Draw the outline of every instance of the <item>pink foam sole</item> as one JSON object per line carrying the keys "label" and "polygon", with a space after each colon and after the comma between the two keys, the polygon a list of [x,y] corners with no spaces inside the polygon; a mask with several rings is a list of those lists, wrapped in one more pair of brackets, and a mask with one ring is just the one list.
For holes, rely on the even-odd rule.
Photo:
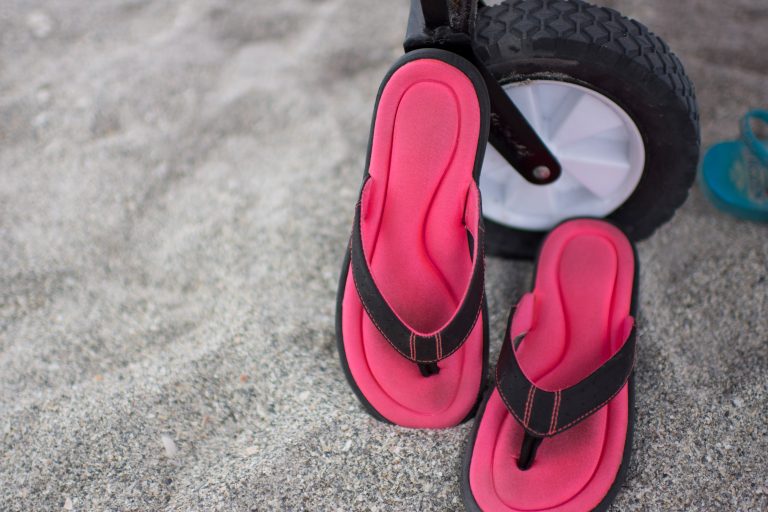
{"label": "pink foam sole", "polygon": [[[630,244],[620,231],[607,223],[593,220],[576,220],[561,225],[549,235],[540,254],[534,291],[523,298],[511,324],[512,339],[527,331],[524,340],[517,349],[517,356],[526,375],[541,388],[551,390],[563,389],[581,380],[612,356],[625,340],[631,305],[634,276],[634,254]],[[527,470],[519,470],[517,460],[524,432],[521,426],[508,412],[496,390],[489,399],[479,425],[470,464],[470,489],[477,504],[485,511],[582,511],[594,509],[608,493],[622,464],[629,417],[627,386],[605,407],[575,427],[542,442],[532,466]]]}
{"label": "pink foam sole", "polygon": [[[369,168],[370,177],[363,194],[361,228],[364,249],[374,278],[382,294],[400,318],[418,332],[430,332],[440,328],[455,313],[467,286],[472,268],[465,224],[465,205],[476,208],[477,190],[472,176],[480,131],[480,107],[473,84],[459,69],[437,59],[421,59],[406,63],[391,76],[382,92],[376,113]],[[455,425],[465,418],[476,401],[483,376],[483,321],[478,321],[464,345],[452,355],[438,363],[440,374],[424,378],[417,365],[398,354],[385,340],[364,311],[357,295],[350,269],[342,303],[342,327],[344,348],[351,375],[368,402],[385,418],[399,425],[421,428],[439,428]]]}

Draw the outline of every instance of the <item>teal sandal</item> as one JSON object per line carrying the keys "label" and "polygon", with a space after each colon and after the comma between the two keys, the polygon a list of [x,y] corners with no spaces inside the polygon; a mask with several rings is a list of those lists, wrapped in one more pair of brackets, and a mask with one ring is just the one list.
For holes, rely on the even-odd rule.
{"label": "teal sandal", "polygon": [[754,131],[755,125],[762,125],[764,135],[768,133],[768,110],[751,110],[740,121],[740,139],[733,141],[726,141],[715,144],[707,151],[702,162],[700,178],[700,185],[706,196],[720,209],[737,217],[754,221],[768,222],[768,147],[765,135],[761,139]]}

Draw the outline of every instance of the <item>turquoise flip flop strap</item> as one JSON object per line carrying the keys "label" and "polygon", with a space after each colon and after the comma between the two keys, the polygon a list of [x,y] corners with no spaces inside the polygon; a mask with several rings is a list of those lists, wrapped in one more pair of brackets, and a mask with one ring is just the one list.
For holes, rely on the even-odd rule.
{"label": "turquoise flip flop strap", "polygon": [[740,164],[732,169],[732,178],[736,184],[741,182],[747,197],[755,206],[764,207],[768,204],[768,149],[765,142],[756,135],[753,129],[754,121],[765,123],[768,128],[768,110],[751,110],[740,121],[740,137],[742,145]]}
{"label": "turquoise flip flop strap", "polygon": [[768,168],[768,148],[764,142],[757,137],[752,128],[752,120],[758,120],[764,123],[768,124],[768,111],[756,109],[748,112],[741,120],[740,125],[741,137],[744,143],[752,154],[757,158],[762,166]]}

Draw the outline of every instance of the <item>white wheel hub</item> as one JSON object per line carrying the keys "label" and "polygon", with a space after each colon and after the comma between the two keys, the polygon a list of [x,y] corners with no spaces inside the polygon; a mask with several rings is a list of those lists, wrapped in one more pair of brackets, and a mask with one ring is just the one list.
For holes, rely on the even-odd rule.
{"label": "white wheel hub", "polygon": [[486,150],[480,181],[485,216],[503,225],[524,230],[548,230],[565,219],[576,216],[604,217],[614,211],[630,197],[641,178],[645,161],[645,152],[641,135],[636,125],[621,107],[600,93],[576,84],[550,80],[535,80],[505,85],[506,92],[562,166],[561,177],[551,184],[537,185],[527,181],[489,144]]}

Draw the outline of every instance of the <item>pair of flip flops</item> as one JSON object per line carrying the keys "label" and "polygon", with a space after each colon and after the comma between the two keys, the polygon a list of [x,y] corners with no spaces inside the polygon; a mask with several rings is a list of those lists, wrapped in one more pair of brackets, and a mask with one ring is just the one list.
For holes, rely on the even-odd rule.
{"label": "pair of flip flops", "polygon": [[637,265],[633,246],[618,228],[596,219],[580,219],[564,222],[550,233],[540,249],[533,288],[512,312],[496,369],[494,387],[485,394],[488,352],[488,317],[484,286],[483,219],[478,181],[489,129],[489,101],[479,72],[464,58],[439,50],[418,50],[403,56],[386,76],[376,100],[366,170],[340,281],[337,309],[337,337],[341,361],[349,383],[367,411],[380,420],[412,428],[446,428],[477,415],[463,464],[462,488],[467,509],[490,511],[606,509],[619,487],[629,459],[633,418],[632,383],[635,349],[633,317],[636,309]]}

